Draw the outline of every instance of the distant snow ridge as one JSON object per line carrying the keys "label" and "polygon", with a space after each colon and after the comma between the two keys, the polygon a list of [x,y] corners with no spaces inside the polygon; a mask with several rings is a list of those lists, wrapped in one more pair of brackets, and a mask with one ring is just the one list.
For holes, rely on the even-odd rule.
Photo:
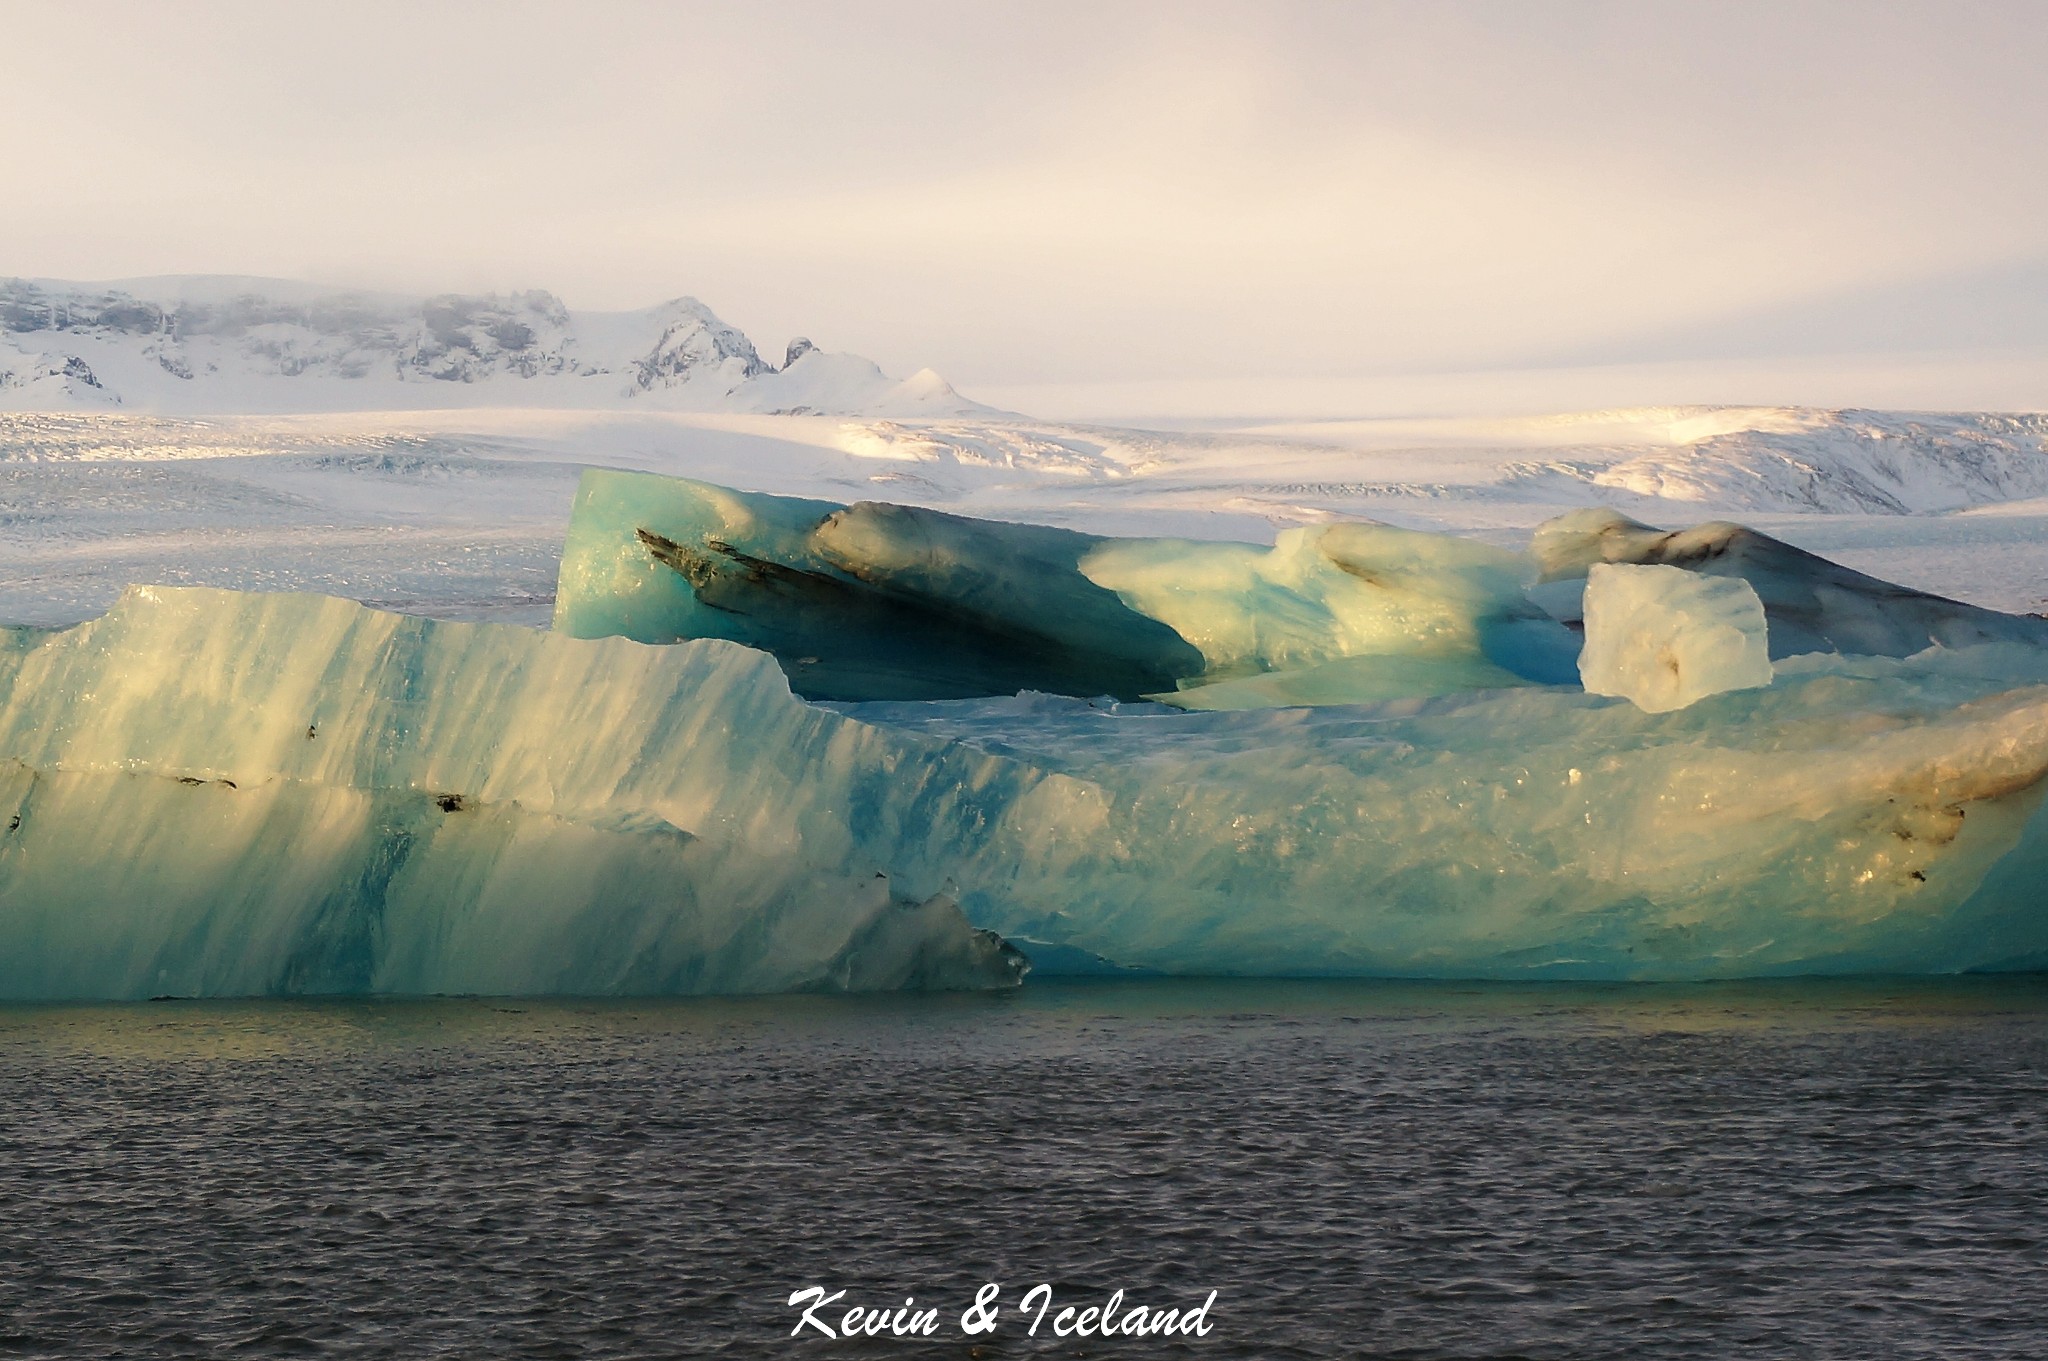
{"label": "distant snow ridge", "polygon": [[1640,454],[1596,474],[1594,484],[1677,501],[1702,502],[1732,509],[1897,514],[1929,513],[2048,495],[2048,414],[1926,414],[1847,410],[1836,412],[1788,412],[1774,427],[1720,433],[1677,447]]}
{"label": "distant snow ridge", "polygon": [[927,370],[899,384],[866,359],[819,350],[807,340],[792,341],[780,370],[763,360],[750,339],[690,297],[627,313],[573,313],[548,292],[416,298],[324,290],[282,281],[194,276],[99,285],[0,279],[0,408],[67,409],[121,406],[150,410],[325,410],[484,405],[657,406],[665,409],[945,417],[986,412]]}
{"label": "distant snow ridge", "polygon": [[837,443],[849,454],[879,461],[1033,472],[1071,478],[1104,479],[1129,476],[1129,468],[1110,453],[1103,441],[1078,434],[975,423],[954,423],[908,426],[885,420],[844,427]]}

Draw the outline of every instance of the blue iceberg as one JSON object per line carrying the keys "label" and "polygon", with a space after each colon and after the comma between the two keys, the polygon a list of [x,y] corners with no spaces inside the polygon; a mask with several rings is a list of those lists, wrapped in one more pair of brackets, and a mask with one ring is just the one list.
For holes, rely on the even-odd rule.
{"label": "blue iceberg", "polygon": [[591,471],[581,481],[564,550],[554,627],[575,637],[623,636],[646,642],[721,637],[771,652],[806,698],[855,701],[971,698],[1030,690],[1134,700],[1150,696],[1187,708],[1242,708],[1295,703],[1337,703],[1535,683],[1576,683],[1577,639],[1525,597],[1534,559],[1464,539],[1364,523],[1287,530],[1273,546],[1166,539],[1119,539],[866,501],[844,506],[649,475]]}
{"label": "blue iceberg", "polygon": [[1366,706],[1196,714],[1032,696],[942,704],[845,706],[854,715],[1024,761],[1082,782],[1095,796],[1046,826],[1029,872],[962,878],[969,918],[1021,941],[1052,941],[1128,965],[1188,973],[1689,979],[1819,973],[1945,972],[2048,965],[2048,824],[2040,808],[2048,766],[2048,652],[2006,645],[1896,659],[1808,657],[1781,664],[1771,687],[1712,695],[1676,712],[1647,714],[1628,701],[1536,687]]}
{"label": "blue iceberg", "polygon": [[510,626],[436,623],[319,597],[133,587],[104,618],[58,633],[8,630],[0,667],[0,990],[5,999],[331,993],[670,993],[1009,986],[1022,976],[1021,956],[965,920],[945,893],[944,848],[928,844],[933,826],[980,824],[1017,800],[1003,792],[1009,765],[965,749],[896,739],[794,700],[768,657],[722,642],[653,649],[621,641],[584,643]]}
{"label": "blue iceberg", "polygon": [[[426,621],[318,597],[136,587],[105,617],[63,632],[0,631],[0,998],[309,993],[662,993],[1012,986],[1027,964],[1196,974],[1645,979],[2048,967],[2048,655],[2025,622],[1914,594],[1887,634],[1883,593],[1802,566],[1761,541],[1698,560],[1749,562],[1744,584],[1677,576],[1652,553],[1601,550],[1578,568],[1633,583],[1622,629],[1655,644],[1649,660],[1616,654],[1627,695],[1664,649],[1700,674],[1658,712],[1557,681],[1580,639],[1530,602],[1544,558],[1372,525],[1329,525],[1259,546],[1099,538],[882,506],[831,507],[652,478],[588,479],[563,567],[562,632]],[[1784,619],[1910,655],[1776,654]],[[1742,655],[1684,659],[1718,628]],[[1026,678],[1098,694],[988,691]]]}

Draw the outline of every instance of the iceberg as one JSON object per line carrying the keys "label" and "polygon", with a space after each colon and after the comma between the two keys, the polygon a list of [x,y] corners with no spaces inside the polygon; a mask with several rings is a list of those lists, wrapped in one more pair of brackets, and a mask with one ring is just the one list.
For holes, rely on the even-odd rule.
{"label": "iceberg", "polygon": [[1017,768],[967,750],[896,741],[795,700],[766,656],[717,641],[656,650],[620,641],[584,643],[509,626],[436,623],[319,597],[133,587],[105,617],[60,633],[6,630],[0,678],[0,997],[15,999],[331,993],[670,993],[1007,986],[1024,970],[1017,951],[968,923],[944,892],[946,846],[926,847],[933,826],[974,827]]}
{"label": "iceberg", "polygon": [[583,475],[566,540],[554,627],[574,637],[621,636],[652,643],[716,636],[763,649],[777,657],[798,694],[827,701],[940,700],[1038,691],[1133,701],[1148,696],[1195,709],[1352,702],[1484,687],[1574,682],[1578,640],[1523,595],[1536,570],[1529,557],[1463,539],[1359,523],[1286,530],[1273,545],[1105,537],[872,502],[843,506],[648,475],[593,471]]}
{"label": "iceberg", "polygon": [[1644,711],[1658,713],[1684,708],[1709,695],[1771,684],[1774,673],[1768,650],[1766,614],[1754,589],[1743,579],[1705,576],[1669,566],[1628,566],[1602,563],[1591,566],[1584,596],[1585,642],[1578,665],[1588,693],[1628,698]]}
{"label": "iceberg", "polygon": [[1371,524],[1287,530],[1272,546],[1102,537],[897,507],[758,496],[673,479],[592,472],[579,490],[554,632],[408,618],[322,597],[136,587],[102,618],[63,631],[0,630],[0,999],[348,993],[620,994],[1014,986],[1027,965],[1207,975],[1671,979],[2048,967],[2048,655],[2030,621],[1887,587],[1730,525],[1669,536],[1611,516],[1548,525],[1532,555]]}
{"label": "iceberg", "polygon": [[654,644],[693,638],[723,638],[768,651],[781,663],[797,693],[819,699],[923,699],[1005,694],[1028,688],[1135,698],[1200,668],[1200,655],[1165,625],[1137,613],[1080,573],[1078,564],[1100,539],[1061,529],[980,521],[917,508],[867,503],[854,506],[753,493],[653,475],[588,471],[578,488],[558,581],[555,630],[578,638],[620,636]]}
{"label": "iceberg", "polygon": [[1178,973],[1678,980],[1818,973],[1922,973],[2048,964],[2048,652],[2006,645],[1898,659],[1813,657],[1782,664],[1770,687],[1715,694],[1669,714],[1565,689],[1533,687],[1350,707],[1202,713],[1027,695],[995,700],[841,706],[862,719],[973,746],[1086,781],[1100,799],[1064,809],[1066,825],[1019,829],[1019,842],[1042,838],[1029,870],[963,871],[961,903],[971,919],[1025,945],[1042,940],[1128,966]]}
{"label": "iceberg", "polygon": [[1954,649],[2002,641],[2048,646],[2048,620],[2001,613],[1905,587],[1865,575],[1743,526],[1728,522],[1711,522],[1681,531],[1659,531],[1605,507],[1570,512],[1537,527],[1530,548],[1542,575],[1530,594],[1555,616],[1571,622],[1581,618],[1580,600],[1590,568],[1596,563],[1669,565],[1706,576],[1740,578],[1755,590],[1768,617],[1771,659],[1820,652],[1905,658],[1932,646]]}
{"label": "iceberg", "polygon": [[2048,650],[1999,644],[1891,658],[1804,657],[1781,663],[1770,687],[1714,694],[1669,714],[1563,687],[1527,686],[1345,706],[1207,712],[1033,693],[956,701],[804,703],[767,654],[717,639],[662,646],[407,618],[319,597],[135,587],[103,618],[61,632],[0,635],[0,998],[311,993],[633,993],[1013,985],[1034,947],[1051,960],[1185,974],[1647,979],[2029,967],[2047,963]]}
{"label": "iceberg", "polygon": [[[774,652],[800,691],[863,723],[1009,762],[984,824],[936,827],[960,907],[972,923],[1049,955],[1175,973],[1688,979],[1816,972],[1950,971],[2047,963],[2048,633],[2030,621],[1887,585],[1731,524],[1666,535],[1604,510],[1565,517],[1539,530],[1530,555],[1367,523],[1286,530],[1272,546],[1082,536],[885,506],[798,502],[665,479],[590,473],[579,493],[558,603],[558,627],[580,635],[739,637]],[[1058,658],[1054,681],[1008,694],[1018,654]],[[1626,703],[1578,687],[1582,619],[1594,679],[1618,670]],[[915,623],[968,620],[987,649],[964,671],[956,635]],[[1618,613],[1583,608],[1588,576],[1619,584]],[[1649,684],[1665,650],[1679,663],[1666,694]],[[886,655],[888,685],[862,682],[859,665]]]}

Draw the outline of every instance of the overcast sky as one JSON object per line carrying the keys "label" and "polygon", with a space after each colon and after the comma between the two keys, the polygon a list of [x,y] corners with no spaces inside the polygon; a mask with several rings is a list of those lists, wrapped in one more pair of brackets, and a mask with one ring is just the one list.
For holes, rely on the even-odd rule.
{"label": "overcast sky", "polygon": [[90,279],[188,271],[261,274],[420,291],[548,287],[575,308],[625,308],[692,293],[774,351],[797,332],[904,372],[929,363],[971,391],[1048,392],[1084,385],[1181,393],[1280,383],[1332,393],[1406,372],[1719,365],[1726,371],[2016,373],[2048,345],[2048,6],[2032,0],[1632,3],[1026,3],[445,4],[97,3],[88,9],[0,0],[0,273]]}

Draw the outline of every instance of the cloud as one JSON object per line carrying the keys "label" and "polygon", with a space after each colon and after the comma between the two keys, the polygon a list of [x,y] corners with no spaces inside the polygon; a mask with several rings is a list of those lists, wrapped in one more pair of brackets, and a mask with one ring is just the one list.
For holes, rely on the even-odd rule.
{"label": "cloud", "polygon": [[86,43],[68,11],[18,11],[0,116],[11,128],[8,211],[0,215],[0,271],[79,277],[198,271],[286,273],[409,289],[551,286],[576,305],[625,307],[691,291],[771,343],[798,330],[906,369],[933,362],[966,383],[1176,379],[1526,365],[1722,324],[1740,351],[1742,318],[1783,319],[1806,304],[1975,274],[2048,254],[2048,109],[2034,74],[2048,53],[2048,12],[2027,4],[1502,4],[844,5],[783,0],[774,6],[102,6]]}

